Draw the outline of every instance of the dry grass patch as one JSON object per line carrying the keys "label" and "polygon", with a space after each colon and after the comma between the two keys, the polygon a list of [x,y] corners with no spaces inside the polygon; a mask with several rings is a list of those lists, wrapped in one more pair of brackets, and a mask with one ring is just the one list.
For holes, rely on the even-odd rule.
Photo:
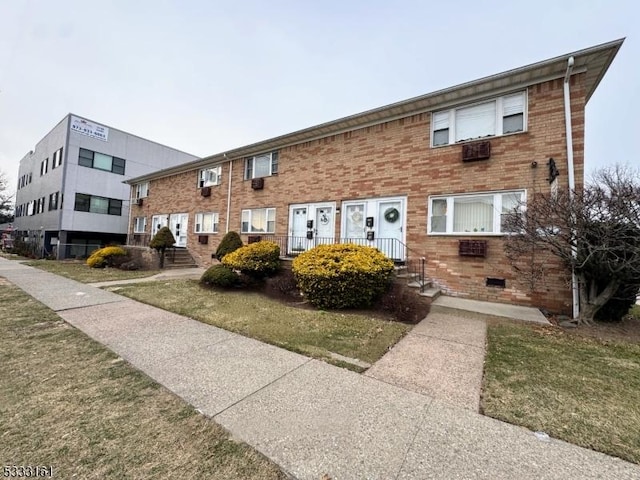
{"label": "dry grass patch", "polygon": [[0,285],[0,331],[2,336],[0,355],[0,459],[3,465],[53,465],[55,478],[110,479],[135,478],[181,478],[286,479],[277,467],[246,445],[233,441],[224,429],[196,412],[187,404],[117,357],[113,353],[66,324],[53,312],[12,285]]}
{"label": "dry grass patch", "polygon": [[106,268],[102,269],[96,268],[91,268],[83,262],[77,261],[33,260],[35,261],[25,262],[25,264],[84,283],[89,283],[140,278],[148,277],[160,273],[160,270],[146,270],[128,271],[111,268]]}
{"label": "dry grass patch", "polygon": [[377,360],[411,328],[407,325],[361,314],[329,312],[297,308],[277,301],[255,292],[210,290],[200,286],[197,281],[178,281],[145,283],[117,287],[117,293],[148,304],[275,345],[318,358],[330,360],[329,351],[371,363]]}
{"label": "dry grass patch", "polygon": [[640,464],[640,344],[605,341],[585,337],[553,327],[540,327],[502,322],[490,325],[488,329],[488,347],[486,359],[482,405],[485,414],[511,423],[525,426],[536,431],[544,431],[556,438],[622,458]]}

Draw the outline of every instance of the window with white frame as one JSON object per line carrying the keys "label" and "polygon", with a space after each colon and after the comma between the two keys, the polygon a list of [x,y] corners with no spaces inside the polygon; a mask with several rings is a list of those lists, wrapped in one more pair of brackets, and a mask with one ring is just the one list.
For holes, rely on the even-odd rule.
{"label": "window with white frame", "polygon": [[505,226],[505,220],[508,215],[522,211],[525,200],[525,190],[485,193],[480,193],[446,196],[434,196],[429,198],[429,207],[428,230],[429,234],[436,234],[479,235],[508,233]]}
{"label": "window with white frame", "polygon": [[203,187],[219,185],[221,184],[222,176],[222,166],[217,166],[199,170],[198,177],[198,188],[203,188]]}
{"label": "window with white frame", "polygon": [[252,157],[250,157],[245,159],[245,180],[275,175],[278,173],[278,151]]}
{"label": "window with white frame", "polygon": [[218,233],[218,213],[212,212],[206,213],[197,213],[195,216],[195,233],[203,234],[206,233]]}
{"label": "window with white frame", "polygon": [[242,210],[241,233],[275,233],[275,208],[262,208],[258,209]]}
{"label": "window with white frame", "polygon": [[525,131],[526,91],[496,98],[488,101],[432,113],[432,146],[447,145],[483,137],[503,135]]}
{"label": "window with white frame", "polygon": [[146,227],[147,221],[146,217],[135,217],[134,220],[134,233],[143,233],[146,231]]}
{"label": "window with white frame", "polygon": [[135,198],[137,199],[144,198],[148,197],[149,191],[149,182],[144,182],[142,183],[136,184],[135,189]]}

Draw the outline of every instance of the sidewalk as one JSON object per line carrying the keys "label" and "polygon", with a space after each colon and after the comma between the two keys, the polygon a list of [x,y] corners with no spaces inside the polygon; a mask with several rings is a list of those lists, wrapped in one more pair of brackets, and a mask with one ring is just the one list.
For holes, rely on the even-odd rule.
{"label": "sidewalk", "polygon": [[464,409],[449,406],[426,395],[410,391],[210,326],[70,280],[0,258],[0,274],[58,313],[62,318],[113,350],[136,367],[183,398],[234,434],[276,462],[294,478],[317,480],[327,473],[333,480],[350,479],[507,478],[534,479],[640,479],[640,466],[559,441],[540,441],[528,430],[500,422]]}

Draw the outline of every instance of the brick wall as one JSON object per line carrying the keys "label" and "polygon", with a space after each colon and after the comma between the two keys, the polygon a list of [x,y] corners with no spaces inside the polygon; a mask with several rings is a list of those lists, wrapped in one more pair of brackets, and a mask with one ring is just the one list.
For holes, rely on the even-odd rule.
{"label": "brick wall", "polygon": [[[546,163],[553,156],[560,171],[559,188],[567,188],[567,167],[562,79],[531,86],[528,90],[528,132],[491,138],[492,151],[490,160],[468,163],[461,162],[461,145],[430,148],[430,113],[423,113],[279,149],[279,175],[265,178],[263,190],[252,190],[250,181],[244,181],[244,159],[237,159],[233,162],[230,230],[240,231],[242,208],[276,207],[276,235],[288,236],[289,204],[335,201],[338,207],[346,200],[393,196],[407,196],[406,240],[413,256],[427,257],[429,274],[449,294],[494,301],[543,306],[554,311],[569,311],[571,300],[566,275],[551,257],[542,281],[534,292],[518,278],[506,263],[500,237],[479,237],[488,242],[487,258],[463,257],[458,256],[458,242],[461,236],[427,236],[427,203],[430,195],[526,188],[528,197],[549,190]],[[150,195],[142,207],[133,206],[132,217],[146,215],[150,226],[152,213],[190,213],[188,247],[198,264],[208,265],[225,228],[230,163],[223,164],[223,185],[213,187],[210,198],[201,197],[196,187],[197,175],[194,171],[152,181]],[[585,91],[582,74],[571,77],[574,155],[577,183],[582,183],[583,171]],[[200,245],[193,229],[194,213],[212,211],[220,213],[219,234],[210,235],[208,245]],[[506,288],[486,287],[486,277],[505,278]],[[336,221],[336,237],[340,236],[340,217]],[[535,160],[537,168],[530,167]]]}

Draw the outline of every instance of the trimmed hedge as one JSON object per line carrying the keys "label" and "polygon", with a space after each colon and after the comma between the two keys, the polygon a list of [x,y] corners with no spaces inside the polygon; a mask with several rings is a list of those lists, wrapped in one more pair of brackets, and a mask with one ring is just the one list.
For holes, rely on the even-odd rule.
{"label": "trimmed hedge", "polygon": [[123,248],[115,246],[110,246],[94,251],[85,263],[92,268],[102,268],[108,266],[113,266],[116,257],[123,257],[127,255],[127,253]]}
{"label": "trimmed hedge", "polygon": [[220,262],[224,256],[235,251],[243,246],[243,243],[238,233],[234,231],[231,231],[225,234],[217,248],[216,253],[216,257]]}
{"label": "trimmed hedge", "polygon": [[320,245],[300,255],[293,261],[292,270],[299,288],[312,305],[321,308],[335,309],[368,307],[385,292],[389,285],[394,271],[394,263],[376,248],[350,244],[333,244],[331,245]]}
{"label": "trimmed hedge", "polygon": [[220,264],[216,264],[208,268],[200,278],[200,283],[206,285],[227,288],[235,286],[239,283],[239,276],[232,270],[225,266]]}
{"label": "trimmed hedge", "polygon": [[279,270],[280,264],[280,248],[276,243],[268,241],[260,241],[242,247],[224,256],[222,260],[222,264],[231,269],[239,271],[253,278],[263,278],[274,274]]}

